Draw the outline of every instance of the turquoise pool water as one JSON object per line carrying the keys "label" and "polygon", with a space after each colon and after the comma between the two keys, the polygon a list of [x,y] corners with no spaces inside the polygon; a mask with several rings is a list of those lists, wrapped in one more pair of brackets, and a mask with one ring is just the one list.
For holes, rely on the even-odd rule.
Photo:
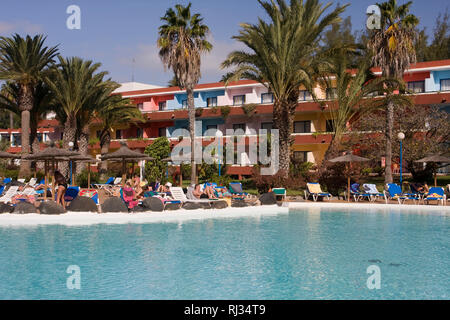
{"label": "turquoise pool water", "polygon": [[[255,218],[215,219],[178,224],[174,223],[111,225],[96,225],[80,227],[53,226],[21,227],[0,227],[0,299],[450,299],[450,221],[448,216],[411,213],[407,214],[324,209],[305,210],[292,210],[287,214]],[[81,290],[67,290],[66,281],[70,275],[66,272],[68,265],[79,265],[81,272]],[[381,290],[367,289],[367,267],[377,265],[381,272]]]}

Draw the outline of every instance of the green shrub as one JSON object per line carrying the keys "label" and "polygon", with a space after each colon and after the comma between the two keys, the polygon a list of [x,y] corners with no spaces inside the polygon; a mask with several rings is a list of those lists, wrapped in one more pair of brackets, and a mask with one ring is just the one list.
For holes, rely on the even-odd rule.
{"label": "green shrub", "polygon": [[[87,170],[83,170],[80,174],[76,176],[75,180],[76,184],[82,188],[88,188],[88,172]],[[94,184],[99,183],[99,173],[93,172],[91,172],[90,181],[91,184]]]}

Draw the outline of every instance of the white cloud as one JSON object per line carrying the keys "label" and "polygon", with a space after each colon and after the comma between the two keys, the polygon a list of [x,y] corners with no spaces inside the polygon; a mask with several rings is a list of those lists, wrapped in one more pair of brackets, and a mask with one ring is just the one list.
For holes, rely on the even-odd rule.
{"label": "white cloud", "polygon": [[44,28],[40,25],[31,23],[30,21],[23,20],[19,21],[0,21],[0,34],[6,35],[10,35],[12,33],[24,33],[31,34],[42,33],[43,29]]}
{"label": "white cloud", "polygon": [[[131,69],[133,62],[133,57],[135,60],[135,65],[136,73],[143,73],[141,72],[152,73],[149,76],[152,80],[160,83],[165,82],[173,76],[170,70],[165,71],[158,54],[159,50],[156,44],[140,44],[135,48],[120,48],[118,51],[118,61],[121,65],[126,66]],[[223,74],[227,72],[226,70],[221,70],[220,65],[231,51],[242,49],[242,45],[234,41],[218,41],[214,39],[209,40],[213,44],[213,48],[211,52],[202,56],[202,78],[199,82],[212,82],[219,81]]]}

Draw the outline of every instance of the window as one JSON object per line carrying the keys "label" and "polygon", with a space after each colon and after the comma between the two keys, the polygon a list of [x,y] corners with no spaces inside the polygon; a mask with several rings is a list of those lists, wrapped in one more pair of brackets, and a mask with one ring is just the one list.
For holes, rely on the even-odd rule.
{"label": "window", "polygon": [[209,97],[211,98],[207,98],[207,107],[216,107],[217,105],[217,97]]}
{"label": "window", "polygon": [[0,141],[5,141],[10,142],[10,134],[1,134]]}
{"label": "window", "polygon": [[443,79],[440,81],[441,87],[441,91],[450,91],[450,79]]}
{"label": "window", "polygon": [[122,138],[122,130],[116,130],[115,135],[117,140],[123,139]]}
{"label": "window", "polygon": [[206,128],[206,132],[207,130],[209,134],[209,130],[214,130],[211,132],[215,132],[212,134],[215,135],[216,130],[217,132],[218,126],[216,125],[207,125]]}
{"label": "window", "polygon": [[245,95],[241,95],[237,96],[234,96],[233,99],[233,105],[236,106],[237,106],[245,104]]}
{"label": "window", "polygon": [[414,81],[412,82],[408,82],[408,90],[412,92],[413,93],[421,93],[425,91],[425,81]]}
{"label": "window", "polygon": [[167,134],[166,128],[162,127],[164,128],[159,128],[158,131],[158,136],[161,137],[166,137],[166,132]]}
{"label": "window", "polygon": [[236,135],[236,131],[239,131],[237,130],[244,132],[245,135],[246,129],[246,125],[244,124],[233,124],[233,129]]}
{"label": "window", "polygon": [[136,137],[139,138],[143,138],[143,130],[141,128],[137,128],[136,131]]}
{"label": "window", "polygon": [[265,123],[261,123],[261,129],[265,129],[269,131],[272,130],[273,126],[273,123],[271,122],[267,122]]}
{"label": "window", "polygon": [[12,146],[21,146],[21,135],[19,134],[13,134],[12,139],[13,137]]}
{"label": "window", "polygon": [[273,94],[271,93],[263,93],[261,96],[261,103],[264,104],[273,103]]}
{"label": "window", "polygon": [[37,138],[39,142],[43,142],[43,133],[37,133]]}
{"label": "window", "polygon": [[308,151],[295,151],[293,154],[295,160],[299,162],[308,162]]}
{"label": "window", "polygon": [[337,88],[327,88],[326,91],[326,99],[328,100],[332,99],[336,99],[337,97]]}
{"label": "window", "polygon": [[159,111],[163,111],[166,110],[167,106],[167,102],[165,101],[161,102],[158,103]]}
{"label": "window", "polygon": [[185,100],[182,100],[182,108],[188,108],[188,103],[187,99],[183,99]]}
{"label": "window", "polygon": [[301,101],[310,101],[312,100],[312,96],[310,92],[306,90],[302,90],[301,92],[300,90],[299,99]]}
{"label": "window", "polygon": [[142,111],[144,107],[144,104],[142,103],[138,103],[137,106],[138,109]]}
{"label": "window", "polygon": [[326,132],[334,132],[334,128],[333,121],[331,120],[326,120]]}
{"label": "window", "polygon": [[311,133],[311,121],[297,121],[299,122],[294,122],[294,133]]}

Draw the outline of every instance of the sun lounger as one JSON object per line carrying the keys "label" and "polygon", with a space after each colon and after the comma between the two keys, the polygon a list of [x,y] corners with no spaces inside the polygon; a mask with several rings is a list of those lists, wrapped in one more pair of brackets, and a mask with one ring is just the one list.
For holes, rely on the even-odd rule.
{"label": "sun lounger", "polygon": [[229,190],[233,197],[234,196],[240,196],[247,197],[248,195],[249,194],[243,191],[242,183],[237,182],[233,182],[229,184]]}
{"label": "sun lounger", "polygon": [[[183,203],[206,203],[210,205],[211,205],[211,203],[216,201],[218,200],[202,199],[189,199],[186,195],[181,187],[170,187],[170,191],[173,199],[177,201],[179,201]],[[189,191],[193,188],[187,190],[189,194]]]}
{"label": "sun lounger", "polygon": [[443,188],[439,187],[431,187],[427,195],[425,196],[423,200],[428,204],[429,204],[429,201],[436,201],[442,204],[443,206],[446,200],[446,196]]}
{"label": "sun lounger", "polygon": [[31,178],[29,182],[28,181],[27,186],[34,188],[36,186],[37,180],[36,178]]}
{"label": "sun lounger", "polygon": [[377,198],[384,198],[384,193],[379,192],[375,184],[364,184],[363,187],[364,192],[369,195],[370,199],[370,201],[374,202],[375,201],[379,199]]}
{"label": "sun lounger", "polygon": [[[355,202],[358,202],[364,199],[365,198],[370,201],[371,201],[371,196],[369,193],[363,192],[360,189],[360,184],[356,183],[355,183],[350,186],[350,196],[353,197]],[[345,196],[347,196],[346,193],[348,192],[345,192]]]}
{"label": "sun lounger", "polygon": [[283,201],[286,200],[287,193],[285,188],[273,188],[272,191],[275,195],[277,197],[281,197],[281,198]]}
{"label": "sun lounger", "polygon": [[99,204],[99,200],[98,191],[94,189],[83,189],[79,192],[78,196],[91,198],[98,206]]}
{"label": "sun lounger", "polygon": [[17,186],[11,186],[6,192],[0,199],[0,202],[6,203],[10,203],[13,197],[18,194],[19,187]]}
{"label": "sun lounger", "polygon": [[398,185],[393,183],[391,184],[387,184],[387,191],[384,191],[385,199],[386,203],[390,200],[397,200],[399,204],[403,204],[406,200],[411,200],[415,203],[420,200],[418,196],[416,195],[410,194],[406,194],[402,193],[401,187]]}
{"label": "sun lounger", "polygon": [[16,180],[21,183],[25,183],[25,180],[27,179],[22,179],[24,178]]}
{"label": "sun lounger", "polygon": [[324,192],[323,192],[319,183],[307,183],[307,190],[305,190],[305,200],[308,200],[311,196],[314,202],[316,202],[320,198],[326,198],[327,200],[331,200],[332,195],[330,193]]}
{"label": "sun lounger", "polygon": [[110,177],[106,182],[107,183],[101,184],[93,184],[93,185],[96,189],[100,189],[107,188],[113,185],[115,180],[115,178],[114,177]]}
{"label": "sun lounger", "polygon": [[10,178],[5,178],[4,180],[3,178],[2,185],[6,185],[12,182],[12,179]]}

